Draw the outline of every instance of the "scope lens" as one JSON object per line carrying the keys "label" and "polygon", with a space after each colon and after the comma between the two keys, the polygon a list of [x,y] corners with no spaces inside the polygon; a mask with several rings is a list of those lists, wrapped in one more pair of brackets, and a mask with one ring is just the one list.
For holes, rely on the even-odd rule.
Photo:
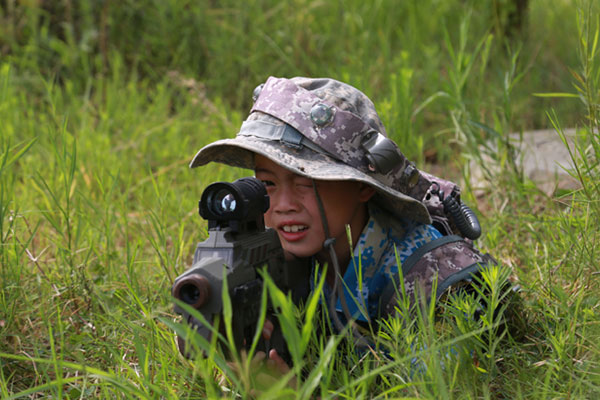
{"label": "scope lens", "polygon": [[220,215],[231,213],[235,211],[236,207],[236,200],[234,195],[230,191],[226,189],[222,189],[214,195],[214,200],[213,205],[214,209],[213,211]]}
{"label": "scope lens", "polygon": [[216,182],[208,186],[203,192],[199,205],[199,212],[201,216],[209,221],[209,231],[217,227],[221,228],[230,227],[231,229],[238,230],[238,222],[244,225],[248,222],[260,221],[263,217],[263,215],[269,207],[269,198],[264,184],[259,180],[253,177],[249,177],[239,179],[233,182]]}

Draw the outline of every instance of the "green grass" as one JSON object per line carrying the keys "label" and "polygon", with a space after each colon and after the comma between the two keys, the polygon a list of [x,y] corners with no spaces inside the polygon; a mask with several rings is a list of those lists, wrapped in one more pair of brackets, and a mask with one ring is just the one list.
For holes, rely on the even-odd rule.
{"label": "green grass", "polygon": [[[600,390],[599,250],[600,186],[598,7],[596,3],[531,0],[528,23],[522,36],[508,40],[494,23],[504,17],[479,1],[249,2],[243,10],[234,2],[145,1],[139,2],[55,2],[44,9],[29,2],[0,4],[0,123],[0,398],[205,398],[226,397],[297,398],[594,398]],[[479,145],[491,139],[499,150],[490,154],[501,167],[485,197],[477,200],[467,193],[469,204],[477,204],[485,235],[477,244],[495,256],[520,285],[525,326],[515,334],[503,333],[494,314],[479,324],[460,316],[472,314],[476,298],[458,297],[444,306],[443,318],[434,321],[432,307],[411,318],[390,320],[379,334],[378,344],[390,357],[377,353],[357,356],[348,337],[316,337],[306,326],[320,323],[320,316],[296,310],[289,313],[305,319],[304,330],[287,315],[288,335],[300,341],[294,357],[305,361],[290,373],[299,380],[296,390],[282,388],[240,361],[239,371],[222,391],[219,381],[227,364],[218,356],[190,361],[181,357],[173,340],[171,284],[190,264],[195,244],[206,236],[206,224],[197,214],[197,201],[204,187],[215,180],[231,180],[250,173],[217,165],[190,171],[186,165],[200,146],[234,134],[245,117],[253,88],[269,75],[333,76],[357,86],[374,99],[390,134],[418,164],[443,163],[452,175],[460,174],[467,159],[479,159]],[[577,168],[571,172],[583,189],[548,197],[523,176],[506,135],[523,129],[553,127],[561,138],[563,127],[579,127],[577,145],[569,147]],[[490,288],[500,281],[492,276],[502,270],[490,271]],[[573,93],[573,97],[533,93]]]}

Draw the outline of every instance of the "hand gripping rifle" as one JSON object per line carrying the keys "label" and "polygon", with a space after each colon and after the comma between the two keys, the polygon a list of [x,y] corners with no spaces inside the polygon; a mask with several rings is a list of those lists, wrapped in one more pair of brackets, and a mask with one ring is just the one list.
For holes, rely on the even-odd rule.
{"label": "hand gripping rifle", "polygon": [[[213,323],[214,317],[222,313],[223,306],[222,299],[223,281],[226,273],[228,292],[232,306],[232,328],[236,349],[249,348],[255,334],[260,313],[263,282],[258,270],[265,267],[272,280],[284,293],[291,292],[293,301],[297,304],[308,294],[310,269],[306,265],[294,266],[286,262],[277,233],[272,229],[265,229],[264,214],[269,209],[269,198],[262,182],[255,178],[249,177],[232,182],[217,182],[208,186],[203,193],[199,205],[199,214],[208,221],[208,239],[198,244],[194,254],[193,265],[176,279],[172,287],[172,296],[199,311],[208,323]],[[289,361],[287,347],[271,307],[267,308],[267,317],[276,325],[269,342],[261,338],[256,349],[268,352],[272,347],[285,359]],[[210,342],[211,329],[177,304],[174,309],[199,334]],[[179,351],[189,357],[189,350],[182,339],[178,338]]]}

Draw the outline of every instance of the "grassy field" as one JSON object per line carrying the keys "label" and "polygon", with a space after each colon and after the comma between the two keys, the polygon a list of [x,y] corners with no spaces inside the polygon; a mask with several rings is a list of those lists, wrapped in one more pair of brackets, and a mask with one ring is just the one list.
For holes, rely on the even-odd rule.
{"label": "grassy field", "polygon": [[[420,0],[392,1],[249,1],[242,7],[235,1],[170,1],[63,2],[0,1],[0,398],[423,398],[593,398],[600,393],[600,228],[600,137],[599,7],[595,1],[530,0],[526,23],[519,30],[508,25],[511,1]],[[466,201],[476,207],[485,232],[477,245],[495,256],[504,268],[488,272],[492,288],[506,272],[520,285],[525,326],[515,335],[503,334],[497,323],[504,313],[489,315],[479,324],[465,323],[464,315],[473,312],[473,299],[454,299],[434,324],[432,308],[410,320],[392,319],[376,337],[382,352],[357,357],[343,337],[319,338],[306,329],[289,332],[302,343],[294,357],[305,360],[289,373],[298,379],[295,389],[240,360],[234,375],[221,355],[189,361],[180,356],[173,338],[171,282],[190,265],[195,244],[206,237],[206,223],[197,215],[197,202],[206,184],[251,174],[219,165],[190,170],[186,166],[197,149],[216,139],[233,136],[250,108],[252,89],[269,76],[330,76],[357,86],[373,99],[390,134],[420,167],[441,166],[453,178],[468,181],[467,161],[481,159],[481,143],[493,142],[497,149],[489,154],[502,172],[487,176],[491,184],[482,198],[465,193]],[[569,172],[581,183],[581,190],[546,195],[524,176],[507,134],[531,129],[552,128],[560,138],[564,127],[578,127],[577,145],[569,147],[576,168]],[[307,327],[319,323],[319,316],[297,310]],[[496,303],[499,295],[493,290],[489,300]]]}

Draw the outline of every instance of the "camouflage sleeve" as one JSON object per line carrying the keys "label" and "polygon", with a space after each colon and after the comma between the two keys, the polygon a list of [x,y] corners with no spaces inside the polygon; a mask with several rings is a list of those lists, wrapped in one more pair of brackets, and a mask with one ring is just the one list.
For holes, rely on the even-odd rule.
{"label": "camouflage sleeve", "polygon": [[[450,286],[468,278],[493,260],[490,256],[482,254],[469,243],[459,236],[452,235],[440,237],[418,248],[402,262],[402,274],[388,284],[381,296],[380,304],[381,308],[381,316],[389,315],[394,313],[398,302],[399,289],[398,279],[402,276],[404,281],[405,293],[413,303],[417,292],[424,295],[428,299],[437,299]],[[436,293],[432,293],[435,279],[437,288]]]}

